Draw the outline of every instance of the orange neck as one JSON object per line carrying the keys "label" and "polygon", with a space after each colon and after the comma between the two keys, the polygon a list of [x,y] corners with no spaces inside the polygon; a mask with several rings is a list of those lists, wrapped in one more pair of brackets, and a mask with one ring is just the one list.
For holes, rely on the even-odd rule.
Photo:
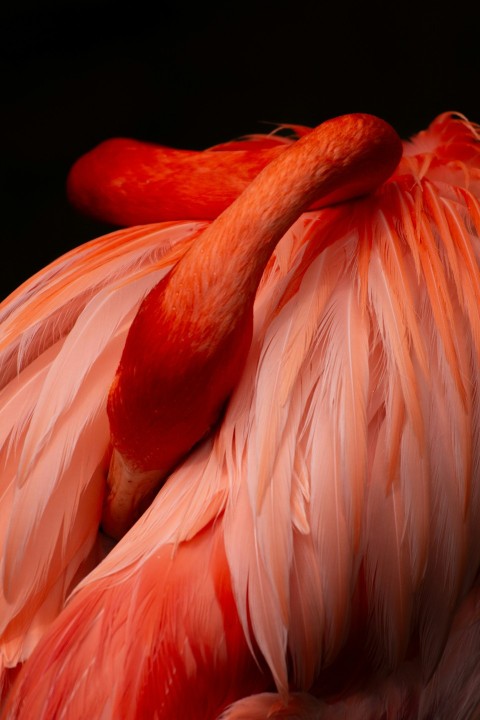
{"label": "orange neck", "polygon": [[393,173],[401,157],[402,143],[390,126],[375,117],[360,114],[344,116],[324,123],[283,153],[265,168],[235,202],[205,230],[176,266],[145,298],[131,326],[117,374],[109,395],[108,408],[113,446],[122,459],[115,467],[128,467],[128,484],[132,482],[132,473],[143,477],[155,470],[160,478],[166,475],[180,460],[215,424],[242,371],[251,340],[254,298],[261,276],[275,246],[294,221],[316,200],[316,206],[339,202],[371,192]]}

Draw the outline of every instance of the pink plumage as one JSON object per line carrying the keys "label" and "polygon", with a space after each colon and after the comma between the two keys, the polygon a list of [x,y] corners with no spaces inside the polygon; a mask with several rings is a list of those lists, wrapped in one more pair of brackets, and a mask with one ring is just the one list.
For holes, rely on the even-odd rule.
{"label": "pink plumage", "polygon": [[[444,114],[409,143],[393,176],[368,195],[302,214],[285,233],[271,255],[255,293],[252,340],[244,366],[219,422],[168,475],[150,507],[114,547],[100,532],[110,440],[106,401],[129,329],[144,296],[195,246],[209,222],[171,222],[121,230],[70,252],[30,280],[0,306],[1,332],[0,458],[3,470],[0,501],[1,575],[0,649],[7,697],[2,718],[188,718],[196,720],[282,718],[435,718],[475,720],[480,711],[478,568],[480,564],[480,148],[478,128],[460,116]],[[13,667],[24,665],[8,693]]]}

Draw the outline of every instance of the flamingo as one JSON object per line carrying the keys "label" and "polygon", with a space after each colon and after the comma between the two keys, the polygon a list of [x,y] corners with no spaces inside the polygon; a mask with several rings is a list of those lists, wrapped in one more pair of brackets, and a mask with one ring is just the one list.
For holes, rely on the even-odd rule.
{"label": "flamingo", "polygon": [[480,718],[480,402],[480,131],[464,117],[449,112],[436,118],[428,129],[402,144],[391,126],[370,115],[355,114],[329,120],[313,130],[296,126],[298,141],[256,137],[196,154],[116,139],[98,147],[73,166],[67,187],[72,200],[86,212],[129,226],[70,251],[25,283],[0,305],[1,610],[0,638],[4,720],[16,718],[173,718],[199,720],[433,718],[463,720]]}

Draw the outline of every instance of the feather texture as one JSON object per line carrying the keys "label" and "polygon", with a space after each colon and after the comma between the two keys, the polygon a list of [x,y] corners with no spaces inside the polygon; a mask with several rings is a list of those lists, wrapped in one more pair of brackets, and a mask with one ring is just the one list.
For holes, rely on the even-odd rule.
{"label": "feather texture", "polygon": [[[253,337],[245,368],[216,429],[174,470],[146,513],[92,572],[82,579],[84,564],[94,551],[102,491],[99,474],[108,442],[104,399],[126,329],[143,294],[186,250],[204,224],[178,224],[124,231],[98,241],[46,271],[3,306],[2,362],[7,425],[0,425],[3,468],[0,528],[4,551],[2,570],[3,663],[8,665],[26,657],[44,633],[19,679],[4,717],[22,717],[22,701],[37,718],[126,717],[253,718],[452,718],[474,720],[478,711],[478,590],[473,587],[480,565],[480,274],[480,150],[478,129],[462,118],[443,115],[406,147],[395,176],[369,197],[303,214],[282,238],[267,265],[255,298]],[[62,303],[58,308],[48,290],[53,281]],[[49,538],[40,543],[37,528],[49,525]],[[33,311],[33,290],[38,294],[40,320]],[[88,337],[95,356],[82,353]],[[77,289],[72,301],[66,291],[71,281]],[[81,458],[78,476],[69,470]],[[76,263],[85,264],[85,279]]]}
{"label": "feather texture", "polygon": [[105,407],[108,388],[118,362],[128,327],[143,295],[178,258],[176,244],[186,245],[199,228],[198,224],[184,224],[140,231],[121,231],[91,244],[81,251],[73,251],[47,269],[45,275],[30,281],[3,304],[2,350],[6,368],[17,368],[20,374],[1,390],[0,458],[4,464],[2,478],[1,529],[3,550],[0,569],[2,577],[2,608],[0,629],[5,647],[5,663],[12,664],[27,656],[44,629],[59,612],[74,578],[78,581],[78,572],[89,570],[88,558],[95,549],[104,491],[104,456],[110,439]]}

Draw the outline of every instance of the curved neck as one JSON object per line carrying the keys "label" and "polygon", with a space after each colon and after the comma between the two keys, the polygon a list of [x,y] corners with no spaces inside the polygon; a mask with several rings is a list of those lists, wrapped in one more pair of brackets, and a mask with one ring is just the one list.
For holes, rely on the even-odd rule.
{"label": "curved neck", "polygon": [[402,143],[395,131],[385,122],[371,115],[353,114],[327,121],[305,136],[269,164],[255,179],[242,194],[202,235],[185,256],[171,276],[181,283],[193,270],[202,272],[204,288],[209,285],[208,276],[214,285],[217,296],[223,296],[218,287],[235,289],[236,294],[241,287],[248,293],[255,293],[263,271],[278,241],[299,216],[315,202],[316,207],[340,202],[369,193],[379,186],[393,173],[402,155]]}
{"label": "curved neck", "polygon": [[338,202],[370,192],[389,177],[400,159],[402,148],[400,140],[392,128],[379,119],[366,115],[351,115],[328,121],[293,145],[263,170],[235,202],[199,237],[173,269],[145,298],[131,326],[117,373],[109,394],[108,409],[114,454],[108,480],[109,491],[104,517],[106,530],[118,536],[130,525],[146,497],[150,497],[164,477],[216,423],[243,370],[252,337],[253,303],[260,278],[276,244],[301,213],[319,198],[323,204]]}

